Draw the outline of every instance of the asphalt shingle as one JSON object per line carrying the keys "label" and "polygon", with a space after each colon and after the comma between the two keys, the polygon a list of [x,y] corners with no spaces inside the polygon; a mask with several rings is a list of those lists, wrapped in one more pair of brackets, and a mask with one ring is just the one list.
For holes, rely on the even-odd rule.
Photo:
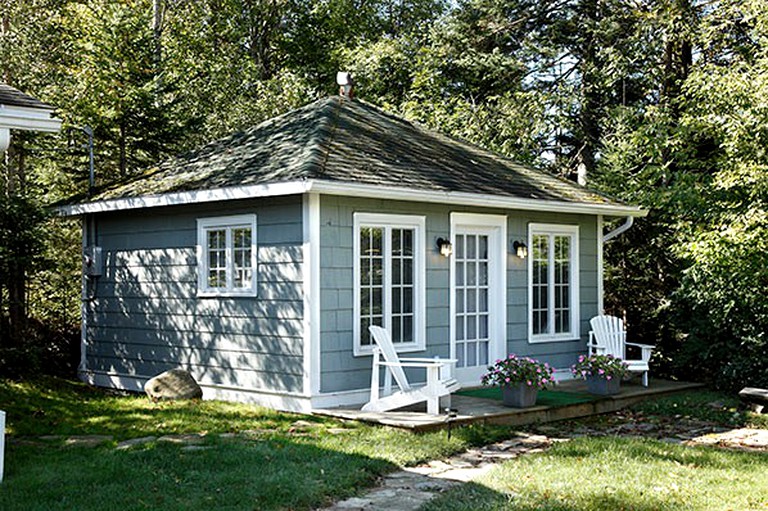
{"label": "asphalt shingle", "polygon": [[314,102],[262,123],[247,130],[216,141],[148,169],[128,183],[118,185],[95,196],[88,202],[190,191],[217,189],[238,186],[312,180],[384,186],[415,190],[485,194],[502,197],[603,205],[620,204],[569,181],[517,163],[512,160],[463,141],[434,132],[359,100],[332,96]]}

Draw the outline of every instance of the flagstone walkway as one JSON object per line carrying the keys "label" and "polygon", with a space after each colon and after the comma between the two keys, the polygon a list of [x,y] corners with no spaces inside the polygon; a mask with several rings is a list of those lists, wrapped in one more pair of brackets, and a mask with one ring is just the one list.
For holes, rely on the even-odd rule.
{"label": "flagstone walkway", "polygon": [[522,455],[541,452],[553,444],[582,436],[615,436],[653,438],[666,442],[687,445],[706,445],[754,451],[768,452],[768,430],[742,428],[731,430],[707,422],[682,419],[673,423],[661,423],[629,421],[621,425],[605,428],[593,428],[581,425],[571,428],[567,425],[544,425],[534,429],[535,433],[518,433],[512,439],[462,453],[446,460],[436,461],[390,474],[383,478],[378,486],[362,496],[350,498],[323,509],[322,511],[414,511],[446,490],[481,477],[497,463],[506,461]]}

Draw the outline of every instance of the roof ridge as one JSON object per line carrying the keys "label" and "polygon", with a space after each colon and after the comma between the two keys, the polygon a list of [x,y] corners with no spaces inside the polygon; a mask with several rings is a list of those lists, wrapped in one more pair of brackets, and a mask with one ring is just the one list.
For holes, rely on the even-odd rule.
{"label": "roof ridge", "polygon": [[316,126],[314,135],[309,141],[307,148],[308,157],[303,166],[305,177],[319,177],[324,174],[331,149],[331,144],[333,140],[337,125],[338,110],[341,105],[342,98],[338,96],[330,96],[317,101],[326,103],[319,108],[319,120]]}

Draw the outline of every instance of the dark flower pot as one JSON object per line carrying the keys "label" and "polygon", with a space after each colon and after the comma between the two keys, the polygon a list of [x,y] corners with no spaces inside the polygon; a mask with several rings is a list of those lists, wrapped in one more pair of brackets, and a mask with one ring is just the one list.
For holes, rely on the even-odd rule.
{"label": "dark flower pot", "polygon": [[503,402],[505,406],[520,408],[530,407],[535,405],[538,392],[538,386],[529,386],[525,382],[521,383],[501,386]]}
{"label": "dark flower pot", "polygon": [[588,392],[597,395],[613,395],[619,393],[621,380],[622,379],[614,377],[609,380],[601,376],[587,376],[586,379]]}

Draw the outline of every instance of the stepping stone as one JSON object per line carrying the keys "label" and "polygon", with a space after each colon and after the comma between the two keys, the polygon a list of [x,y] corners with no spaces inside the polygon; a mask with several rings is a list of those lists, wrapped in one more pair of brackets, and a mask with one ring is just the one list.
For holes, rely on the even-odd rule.
{"label": "stepping stone", "polygon": [[119,443],[116,447],[117,450],[123,450],[128,449],[135,446],[142,445],[156,441],[158,437],[152,436],[147,436],[145,437],[135,438],[123,441]]}
{"label": "stepping stone", "polygon": [[87,447],[94,447],[109,442],[113,441],[113,436],[109,435],[87,435],[83,436],[72,436],[67,438],[64,444],[68,446]]}
{"label": "stepping stone", "polygon": [[205,440],[204,435],[200,434],[178,434],[176,435],[166,435],[161,437],[156,440],[159,442],[168,442],[178,444],[184,444],[191,445],[202,444]]}

